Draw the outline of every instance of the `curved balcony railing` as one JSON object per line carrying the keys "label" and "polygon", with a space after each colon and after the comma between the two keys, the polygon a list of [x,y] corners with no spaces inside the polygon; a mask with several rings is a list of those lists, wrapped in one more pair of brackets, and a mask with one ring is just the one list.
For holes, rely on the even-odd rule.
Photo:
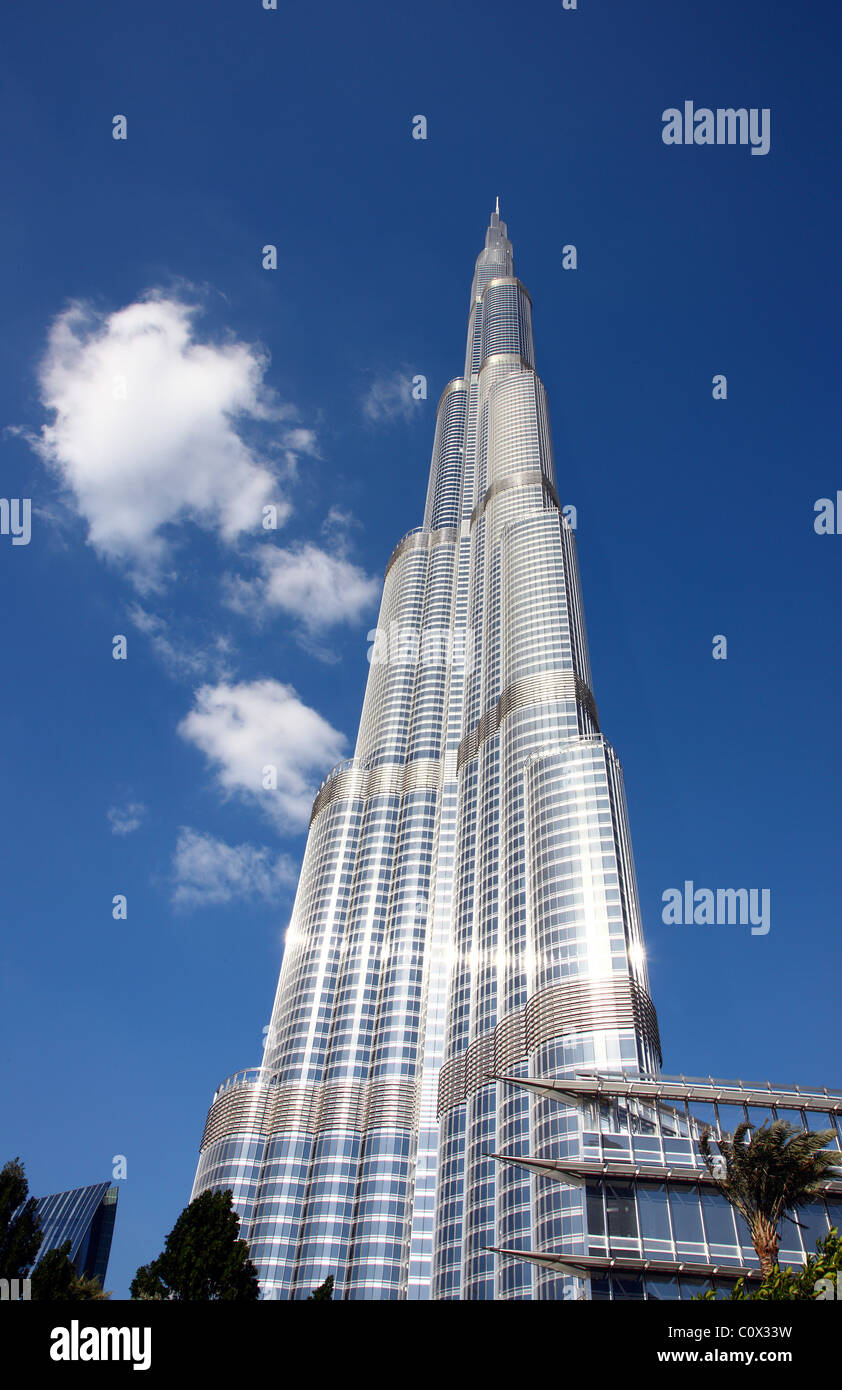
{"label": "curved balcony railing", "polygon": [[232,1074],[217,1087],[213,1097],[214,1101],[223,1093],[237,1086],[254,1085],[259,1080],[262,1070],[259,1066],[254,1068],[244,1069]]}
{"label": "curved balcony railing", "polygon": [[362,765],[356,758],[352,757],[343,760],[332,768],[323,779],[317,791],[316,796],[329,783],[337,776],[344,772],[351,770]]}

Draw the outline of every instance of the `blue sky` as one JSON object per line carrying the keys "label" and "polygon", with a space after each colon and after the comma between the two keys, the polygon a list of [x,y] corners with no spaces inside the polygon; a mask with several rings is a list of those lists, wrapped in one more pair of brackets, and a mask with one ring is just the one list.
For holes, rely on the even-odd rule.
{"label": "blue sky", "polygon": [[[651,975],[668,1071],[839,1086],[839,608],[842,537],[814,533],[814,502],[842,488],[838,449],[838,7],[760,4],[531,4],[260,8],[260,3],[121,3],[18,8],[7,18],[2,103],[5,210],[1,231],[6,331],[0,349],[3,496],[33,499],[31,543],[1,536],[4,754],[0,771],[4,865],[2,1157],[21,1154],[36,1194],[104,1179],[116,1154],[127,1157],[108,1283],[122,1297],[137,1265],[155,1256],[189,1194],[205,1111],[217,1082],[260,1059],[313,789],[355,737],[383,566],[398,538],[421,521],[437,398],[462,367],[471,268],[496,194],[515,246],[516,270],[534,296],[538,367],[550,395],[561,500],[575,505],[596,694],[603,727],[624,762]],[[684,883],[770,889],[771,931],[662,924],[661,894]],[[693,103],[771,109],[771,150],[664,145],[661,112]],[[267,742],[280,769],[277,794],[253,790]],[[425,374],[429,399],[412,404],[400,382]],[[268,503],[280,507],[277,532],[253,523]],[[413,115],[428,117],[428,140],[411,139]],[[563,245],[577,245],[578,269],[562,270]],[[727,661],[712,660],[713,635],[727,636]],[[266,244],[278,246],[278,270],[261,268]],[[716,373],[727,375],[727,401],[711,398]],[[113,635],[126,635],[127,660],[112,660]],[[127,920],[112,919],[113,895],[127,896]],[[112,139],[114,115],[127,117],[128,139]]]}

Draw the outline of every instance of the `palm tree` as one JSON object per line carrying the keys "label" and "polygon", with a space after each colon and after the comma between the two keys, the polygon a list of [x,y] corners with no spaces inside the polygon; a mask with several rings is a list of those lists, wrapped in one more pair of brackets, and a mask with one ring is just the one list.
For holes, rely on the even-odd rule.
{"label": "palm tree", "polygon": [[769,1126],[766,1121],[746,1140],[751,1124],[744,1122],[737,1126],[732,1135],[724,1133],[718,1141],[719,1155],[712,1152],[713,1131],[706,1129],[700,1136],[700,1147],[707,1168],[730,1203],[745,1218],[764,1278],[777,1266],[780,1221],[787,1210],[793,1210],[817,1197],[842,1164],[842,1154],[824,1147],[834,1138],[834,1131],[803,1131],[782,1120],[775,1120]]}

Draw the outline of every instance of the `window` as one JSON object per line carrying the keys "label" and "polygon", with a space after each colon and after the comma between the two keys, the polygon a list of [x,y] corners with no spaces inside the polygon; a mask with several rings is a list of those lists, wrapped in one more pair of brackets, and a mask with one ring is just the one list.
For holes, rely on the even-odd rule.
{"label": "window", "polygon": [[587,1187],[587,1226],[589,1234],[596,1236],[605,1236],[605,1226],[602,1193],[600,1186],[589,1183]]}
{"label": "window", "polygon": [[808,1255],[815,1252],[817,1240],[827,1235],[828,1231],[828,1224],[824,1204],[819,1202],[806,1205],[800,1208],[796,1215],[801,1227],[801,1235]]}
{"label": "window", "polygon": [[698,1189],[694,1187],[683,1189],[672,1187],[669,1192],[669,1197],[676,1243],[702,1244],[704,1239],[702,1228],[701,1212]]}
{"label": "window", "polygon": [[638,1239],[638,1226],[633,1187],[631,1183],[605,1182],[605,1196],[609,1239],[622,1238]]}
{"label": "window", "polygon": [[705,1230],[709,1244],[716,1245],[735,1246],[737,1241],[731,1206],[723,1194],[717,1191],[702,1190],[702,1206]]}
{"label": "window", "polygon": [[646,1289],[648,1298],[655,1300],[679,1300],[679,1287],[677,1278],[666,1275],[647,1275],[646,1280]]}
{"label": "window", "polygon": [[666,1189],[665,1184],[646,1184],[638,1183],[638,1199],[641,1233],[644,1243],[652,1241],[670,1242],[671,1238]]}

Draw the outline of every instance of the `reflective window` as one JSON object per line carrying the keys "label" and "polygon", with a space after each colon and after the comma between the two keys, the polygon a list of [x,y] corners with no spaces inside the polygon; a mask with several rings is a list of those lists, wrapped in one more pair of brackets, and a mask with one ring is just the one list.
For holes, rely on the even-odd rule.
{"label": "reflective window", "polygon": [[607,1181],[605,1185],[605,1197],[609,1238],[638,1238],[638,1227],[632,1184]]}
{"label": "reflective window", "polygon": [[703,1234],[698,1189],[691,1187],[684,1189],[673,1186],[670,1190],[669,1197],[676,1243],[703,1243]]}
{"label": "reflective window", "polygon": [[827,1235],[828,1231],[828,1223],[824,1203],[818,1202],[800,1207],[797,1215],[806,1251],[811,1254],[815,1252],[817,1240]]}
{"label": "reflective window", "polygon": [[704,1224],[708,1242],[712,1245],[735,1246],[737,1241],[732,1208],[726,1197],[721,1192],[704,1187],[701,1196]]}
{"label": "reflective window", "polygon": [[669,1300],[678,1300],[680,1296],[677,1276],[663,1275],[647,1275],[645,1282],[648,1299]]}
{"label": "reflective window", "polygon": [[641,1235],[644,1241],[651,1240],[670,1242],[671,1238],[666,1189],[665,1184],[650,1184],[638,1183],[638,1197]]}
{"label": "reflective window", "polygon": [[605,1235],[605,1224],[602,1191],[601,1187],[588,1182],[586,1191],[587,1209],[587,1224],[589,1233],[595,1235]]}

